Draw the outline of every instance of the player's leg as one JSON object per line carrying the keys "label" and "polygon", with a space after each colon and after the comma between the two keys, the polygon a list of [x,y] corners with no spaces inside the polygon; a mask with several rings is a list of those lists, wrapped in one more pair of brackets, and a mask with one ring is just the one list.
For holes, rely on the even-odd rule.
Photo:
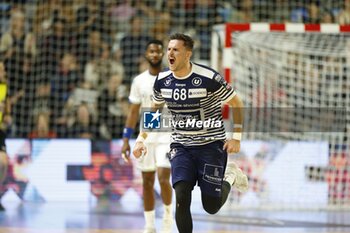
{"label": "player's leg", "polygon": [[151,233],[155,232],[155,202],[154,187],[155,175],[155,171],[146,172],[142,171],[143,187],[144,210],[145,222],[145,233]]}
{"label": "player's leg", "polygon": [[219,198],[207,195],[204,193],[202,193],[202,203],[204,208],[208,213],[213,214],[217,213],[220,209],[225,203],[231,190],[232,186],[236,188],[239,192],[246,192],[248,188],[248,179],[247,177],[237,165],[233,162],[229,162],[227,165],[221,189],[221,197],[219,197]]}
{"label": "player's leg", "polygon": [[145,222],[144,233],[152,233],[156,232],[155,227],[155,197],[154,190],[155,174],[156,168],[155,166],[154,149],[152,145],[147,145],[147,155],[138,160],[137,167],[141,170],[142,174],[143,188],[143,196],[144,212]]}
{"label": "player's leg", "polygon": [[191,233],[193,230],[193,225],[191,211],[190,212],[192,194],[193,186],[191,183],[184,181],[179,181],[174,185],[176,200],[176,204],[175,217],[176,223],[179,233]]}
{"label": "player's leg", "polygon": [[192,155],[189,152],[188,148],[186,148],[180,144],[173,143],[175,144],[171,144],[170,156],[171,166],[171,176],[173,187],[175,190],[176,203],[175,212],[175,217],[176,223],[179,233],[188,233],[192,232],[193,226],[191,213],[190,209],[191,203],[191,197],[193,188],[196,183],[197,179],[197,170],[195,162]]}
{"label": "player's leg", "polygon": [[248,181],[246,176],[233,162],[227,163],[227,153],[223,149],[223,142],[219,141],[204,146],[195,154],[198,161],[198,166],[203,169],[199,173],[199,183],[202,193],[202,203],[203,207],[208,213],[213,214],[217,213],[226,201],[230,192],[232,185],[241,191],[245,191],[248,186]]}
{"label": "player's leg", "polygon": [[169,157],[168,158],[169,144],[159,144],[156,149],[156,162],[158,179],[160,186],[161,192],[161,196],[163,203],[164,210],[163,213],[163,219],[162,224],[161,233],[170,233],[172,229],[173,220],[172,205],[172,188],[170,182],[170,173],[171,173]]}
{"label": "player's leg", "polygon": [[198,182],[201,190],[202,204],[205,211],[211,214],[214,214],[218,212],[225,202],[231,189],[231,185],[227,182],[223,181],[227,159],[227,153],[223,149],[223,141],[218,141],[202,146],[197,147],[195,152],[193,152],[195,155],[198,167]]}

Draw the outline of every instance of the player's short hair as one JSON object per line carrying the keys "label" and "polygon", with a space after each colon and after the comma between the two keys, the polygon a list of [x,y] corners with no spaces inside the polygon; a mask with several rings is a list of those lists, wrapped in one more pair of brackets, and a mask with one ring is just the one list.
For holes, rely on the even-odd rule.
{"label": "player's short hair", "polygon": [[194,40],[189,36],[185,34],[179,33],[175,33],[170,36],[170,40],[182,40],[184,42],[184,46],[188,49],[192,51],[194,46]]}
{"label": "player's short hair", "polygon": [[155,39],[153,39],[149,41],[146,46],[146,50],[149,46],[149,45],[153,44],[160,45],[163,49],[164,45],[163,47],[163,42],[159,40]]}

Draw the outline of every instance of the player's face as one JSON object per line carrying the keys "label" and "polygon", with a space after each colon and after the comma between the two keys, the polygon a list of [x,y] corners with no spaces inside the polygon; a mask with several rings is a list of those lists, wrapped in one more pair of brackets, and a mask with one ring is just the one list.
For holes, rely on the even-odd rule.
{"label": "player's face", "polygon": [[145,56],[147,60],[151,66],[160,66],[162,62],[163,54],[164,56],[163,50],[161,45],[155,44],[150,44],[147,49],[146,52]]}
{"label": "player's face", "polygon": [[170,40],[168,46],[167,53],[167,57],[170,71],[176,72],[181,70],[185,68],[189,61],[191,56],[192,52],[187,49],[184,45],[184,41],[180,40]]}

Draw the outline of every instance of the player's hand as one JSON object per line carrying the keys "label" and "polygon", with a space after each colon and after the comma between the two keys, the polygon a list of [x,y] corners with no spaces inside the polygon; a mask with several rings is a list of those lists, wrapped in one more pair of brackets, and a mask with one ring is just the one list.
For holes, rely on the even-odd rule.
{"label": "player's hand", "polygon": [[229,140],[227,140],[224,145],[223,149],[227,151],[228,154],[233,153],[238,153],[240,150],[240,142],[239,140],[231,139]]}
{"label": "player's hand", "polygon": [[130,157],[130,147],[129,142],[123,142],[122,148],[121,151],[121,155],[123,159],[126,163],[129,163]]}
{"label": "player's hand", "polygon": [[134,145],[133,153],[136,158],[140,158],[143,155],[147,153],[147,149],[143,142],[136,142],[135,147]]}

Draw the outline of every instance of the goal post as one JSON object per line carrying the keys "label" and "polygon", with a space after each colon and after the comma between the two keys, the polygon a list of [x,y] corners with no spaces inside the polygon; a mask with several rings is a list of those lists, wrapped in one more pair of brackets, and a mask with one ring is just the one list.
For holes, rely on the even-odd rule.
{"label": "goal post", "polygon": [[[249,195],[254,193],[255,199],[244,203],[254,202],[259,207],[269,207],[293,209],[331,208],[335,209],[350,208],[350,111],[350,25],[326,24],[292,24],[248,23],[246,24],[229,23],[215,26],[212,33],[211,66],[222,73],[227,81],[232,84],[245,104],[245,139],[262,140],[265,144],[250,145],[263,150],[262,156],[260,152],[247,152],[244,145],[242,152],[236,157],[250,177],[252,188]],[[240,205],[245,196],[233,193],[231,200],[232,206]],[[277,172],[293,170],[300,179],[291,181],[286,174]],[[313,148],[304,156],[300,148],[308,148],[307,143],[323,146]],[[227,122],[231,118],[229,108],[225,105],[223,110]],[[279,185],[270,177],[287,176]],[[275,173],[271,172],[278,162],[284,169],[275,168]],[[299,164],[294,164],[293,159],[305,161]],[[312,159],[306,156],[316,154]],[[258,175],[254,170],[261,169]],[[260,179],[267,176],[271,178]],[[260,164],[265,164],[263,169]],[[317,194],[313,190],[319,190]],[[282,163],[284,156],[286,160]]]}

